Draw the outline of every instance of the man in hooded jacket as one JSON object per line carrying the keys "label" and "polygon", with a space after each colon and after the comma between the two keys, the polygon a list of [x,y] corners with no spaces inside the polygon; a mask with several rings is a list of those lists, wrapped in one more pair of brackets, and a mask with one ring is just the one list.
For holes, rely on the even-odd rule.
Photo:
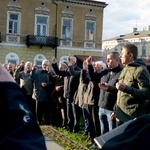
{"label": "man in hooded jacket", "polygon": [[117,92],[117,97],[116,110],[115,115],[116,113],[116,118],[118,125],[120,125],[127,121],[138,117],[144,114],[145,114],[145,109],[144,105],[146,100],[150,98],[150,76],[146,66],[145,60],[138,58],[138,51],[137,47],[133,44],[128,44],[124,45],[122,51],[120,55],[121,61],[124,66],[117,83],[116,82],[116,86],[108,86],[107,82],[106,84],[102,83],[100,84],[100,88],[112,92]]}

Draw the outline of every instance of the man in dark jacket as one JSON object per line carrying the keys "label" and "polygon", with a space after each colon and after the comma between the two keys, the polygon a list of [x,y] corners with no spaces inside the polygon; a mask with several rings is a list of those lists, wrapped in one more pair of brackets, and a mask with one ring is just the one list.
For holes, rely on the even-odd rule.
{"label": "man in dark jacket", "polygon": [[[42,63],[42,69],[35,69],[31,71],[31,77],[33,80],[33,96],[32,94],[33,99],[35,99],[37,103],[36,114],[37,112],[37,119],[39,123],[40,124],[44,124],[49,125],[51,123],[54,125],[55,125],[54,121],[56,121],[52,118],[51,120],[51,112],[53,117],[54,113],[52,113],[52,110],[54,109],[53,102],[51,97],[51,93],[53,90],[53,85],[52,83],[54,82],[52,77],[51,76],[50,72],[48,72],[47,68],[49,68],[49,61],[47,60],[43,60]],[[49,121],[53,121],[51,122]]]}
{"label": "man in dark jacket", "polygon": [[28,107],[25,99],[24,98],[20,88],[13,78],[4,67],[0,64],[0,89],[1,93],[0,104],[0,121],[1,119],[0,126],[0,150],[11,150],[9,149],[18,150],[46,150],[46,147],[44,138],[35,118],[31,112]]}
{"label": "man in dark jacket", "polygon": [[[14,77],[16,81],[19,81],[20,85],[20,87],[27,102],[30,109],[34,115],[35,117],[36,115],[36,110],[35,112],[36,105],[35,101],[32,97],[33,89],[33,81],[30,76],[30,73],[32,69],[32,62],[28,61],[25,64],[25,65],[22,63],[20,63],[20,64],[16,69],[14,73]],[[23,71],[20,70],[24,69],[23,70]]]}
{"label": "man in dark jacket", "polygon": [[[100,91],[99,108],[99,115],[101,130],[101,134],[103,134],[107,132],[112,130],[112,129],[116,127],[116,123],[115,118],[113,115],[113,111],[115,103],[116,103],[117,97],[117,93],[113,93],[105,91],[101,89]],[[110,69],[108,73],[101,78],[101,83],[107,83],[108,85],[115,86],[115,85],[118,81],[118,78],[120,74],[122,69],[119,64],[120,64],[119,52],[110,52],[107,56],[107,65],[109,69]]]}
{"label": "man in dark jacket", "polygon": [[114,86],[110,86],[107,84],[100,84],[100,87],[105,90],[112,92],[117,92],[118,90],[117,97],[117,101],[116,118],[117,122],[119,125],[125,122],[134,118],[136,118],[144,114],[145,110],[144,106],[145,100],[150,99],[150,76],[148,71],[146,67],[145,61],[142,59],[137,59],[138,54],[138,50],[136,46],[132,44],[126,44],[125,46],[124,44],[120,57],[122,62],[125,66],[121,73],[117,83],[116,82],[116,87]]}
{"label": "man in dark jacket", "polygon": [[[63,71],[59,70],[56,62],[56,60],[53,56],[52,61],[52,65],[56,74],[64,77],[64,98],[66,98],[67,106],[67,128],[69,131],[78,132],[79,130],[79,120],[77,116],[75,104],[74,99],[75,92],[77,91],[79,83],[79,78],[76,77],[70,74],[71,73],[67,70]],[[72,67],[73,65],[74,70],[79,71],[80,69],[76,64],[76,58],[74,57],[69,57],[69,61],[73,62]]]}

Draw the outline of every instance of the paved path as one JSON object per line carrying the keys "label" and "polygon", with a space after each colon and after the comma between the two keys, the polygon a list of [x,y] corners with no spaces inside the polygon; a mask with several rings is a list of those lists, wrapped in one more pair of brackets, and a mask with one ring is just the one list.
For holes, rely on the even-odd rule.
{"label": "paved path", "polygon": [[64,149],[52,140],[48,137],[45,137],[46,147],[47,145],[47,150],[64,150]]}

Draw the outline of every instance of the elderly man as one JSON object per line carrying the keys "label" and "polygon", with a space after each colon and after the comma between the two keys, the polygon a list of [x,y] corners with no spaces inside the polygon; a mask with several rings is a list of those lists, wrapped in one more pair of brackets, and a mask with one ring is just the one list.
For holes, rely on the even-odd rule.
{"label": "elderly man", "polygon": [[35,101],[32,97],[33,89],[33,81],[30,76],[30,73],[32,69],[32,62],[28,61],[25,64],[25,65],[22,63],[20,63],[20,64],[15,71],[14,76],[15,80],[19,81],[20,85],[21,88],[24,96],[28,104],[30,109],[35,116],[36,116],[35,113]]}
{"label": "elderly man", "polygon": [[[50,124],[51,116],[51,111],[55,108],[52,105],[51,93],[53,90],[53,78],[50,71],[49,73],[47,69],[49,66],[49,60],[43,60],[42,63],[42,69],[35,69],[31,71],[31,77],[33,80],[33,96],[32,94],[33,99],[35,99],[37,103],[36,114],[37,112],[37,117],[39,124],[44,124],[48,125]],[[54,119],[52,119],[52,124],[54,125],[53,123]]]}
{"label": "elderly man", "polygon": [[[64,78],[64,98],[66,98],[67,108],[67,130],[69,131],[78,132],[79,130],[79,120],[77,116],[76,105],[75,107],[74,98],[75,92],[77,91],[79,82],[79,77],[76,77],[70,74],[71,73],[67,70],[62,71],[58,69],[57,62],[56,64],[56,59],[54,58],[52,58],[52,65],[57,75],[63,76]],[[74,70],[79,71],[80,69],[76,64],[76,58],[74,57],[68,57],[68,62],[71,62]]]}

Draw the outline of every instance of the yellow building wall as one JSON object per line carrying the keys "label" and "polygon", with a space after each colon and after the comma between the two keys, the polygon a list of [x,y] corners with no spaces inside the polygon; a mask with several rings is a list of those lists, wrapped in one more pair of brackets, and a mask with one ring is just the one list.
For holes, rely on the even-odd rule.
{"label": "yellow building wall", "polygon": [[[61,36],[61,12],[65,10],[67,5],[69,5],[71,11],[74,13],[73,18],[73,43],[72,47],[68,51],[68,46],[66,49],[62,50],[57,50],[57,59],[58,59],[62,56],[71,54],[72,56],[77,55],[88,55],[101,56],[101,52],[100,51],[94,52],[96,51],[89,51],[90,49],[83,51],[76,50],[76,48],[80,49],[78,48],[84,49],[85,29],[85,15],[90,11],[88,10],[93,9],[93,13],[96,17],[96,33],[95,42],[96,40],[95,48],[97,49],[101,49],[102,30],[103,18],[103,9],[98,8],[96,9],[94,8],[81,6],[72,4],[68,4],[58,5],[57,9],[56,10],[56,5],[51,2],[39,0],[19,0],[17,1],[18,3],[21,7],[21,15],[20,36],[20,43],[16,44],[7,43],[6,41],[7,21],[7,5],[10,4],[11,0],[3,0],[3,2],[0,6],[0,31],[2,35],[2,43],[0,43],[0,63],[4,63],[7,54],[12,52],[16,53],[19,57],[19,60],[31,61],[33,62],[34,57],[38,54],[43,54],[47,59],[51,60],[52,57],[55,56],[55,51],[53,48],[44,46],[41,49],[40,46],[31,46],[27,47],[26,44],[26,36],[29,35],[34,35],[35,12],[35,8],[38,8],[43,1],[45,4],[46,8],[50,10],[50,12],[49,17],[50,15],[49,24],[49,36],[55,36],[55,25],[57,22],[57,35],[56,35],[59,39]],[[74,48],[74,50],[71,49],[72,48]]]}
{"label": "yellow building wall", "polygon": [[[12,52],[17,54],[19,57],[19,61],[24,60],[26,63],[26,61],[30,61],[34,63],[34,57],[38,54],[43,54],[46,58],[46,59],[50,60],[50,63],[53,56],[54,58],[55,56],[55,51],[54,49],[50,49],[49,47],[40,48],[36,46],[31,46],[28,48],[25,46],[20,47],[16,46],[9,46],[1,45],[0,43],[0,53],[1,53],[0,57],[0,61],[1,63],[5,63],[5,59],[7,54]],[[102,56],[101,53],[101,52],[84,51],[68,50],[57,50],[57,60],[59,60],[62,56],[66,56],[71,55],[71,56],[78,55],[97,56]]]}

